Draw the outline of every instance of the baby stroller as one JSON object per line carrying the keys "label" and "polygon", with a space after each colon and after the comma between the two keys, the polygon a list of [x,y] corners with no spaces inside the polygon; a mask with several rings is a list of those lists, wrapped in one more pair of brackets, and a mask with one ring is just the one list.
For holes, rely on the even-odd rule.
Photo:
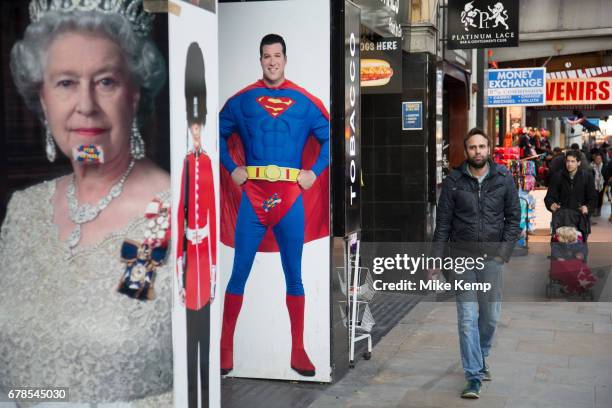
{"label": "baby stroller", "polygon": [[554,298],[557,294],[574,295],[580,295],[584,300],[594,298],[592,288],[596,281],[587,264],[588,250],[586,242],[590,228],[588,217],[575,210],[562,208],[553,213],[551,225],[552,232],[551,237],[551,248],[549,280],[546,289],[547,298]]}

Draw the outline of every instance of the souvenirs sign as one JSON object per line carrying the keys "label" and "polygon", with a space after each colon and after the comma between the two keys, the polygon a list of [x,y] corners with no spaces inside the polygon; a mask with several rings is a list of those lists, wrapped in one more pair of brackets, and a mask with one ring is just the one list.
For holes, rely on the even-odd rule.
{"label": "souvenirs sign", "polygon": [[612,77],[602,77],[600,78],[559,79],[547,79],[546,84],[546,105],[585,105],[612,104]]}

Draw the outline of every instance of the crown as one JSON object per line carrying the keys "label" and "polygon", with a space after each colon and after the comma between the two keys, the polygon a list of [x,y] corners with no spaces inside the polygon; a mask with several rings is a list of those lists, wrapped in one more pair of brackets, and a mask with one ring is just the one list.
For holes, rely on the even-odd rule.
{"label": "crown", "polygon": [[154,19],[154,15],[144,10],[143,4],[143,0],[32,0],[29,6],[30,18],[31,22],[37,22],[49,12],[59,12],[66,13],[76,11],[96,11],[110,14],[114,13],[122,15],[127,18],[131,25],[134,32],[141,36],[145,36],[149,34],[152,28],[152,24]]}

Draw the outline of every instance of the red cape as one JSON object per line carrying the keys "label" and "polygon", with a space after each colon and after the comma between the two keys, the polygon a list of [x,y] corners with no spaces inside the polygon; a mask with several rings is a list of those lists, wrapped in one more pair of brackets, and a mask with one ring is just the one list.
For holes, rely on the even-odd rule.
{"label": "red cape", "polygon": [[[309,242],[329,235],[329,165],[320,174],[311,188],[302,192],[305,216],[305,234],[304,243]],[[234,184],[228,171],[221,165],[220,179],[221,185],[221,242],[227,246],[234,247],[236,220],[242,194],[242,190]],[[310,135],[304,148],[302,156],[302,164],[304,169],[310,169],[317,160],[320,150],[320,145],[314,136]],[[228,149],[231,157],[238,166],[245,166],[245,158],[243,146],[238,134],[233,134],[227,141]],[[277,89],[293,89],[299,91],[311,100],[321,111],[324,116],[329,120],[329,114],[320,100],[290,81],[286,80]],[[275,252],[279,251],[272,229],[268,229],[259,248],[258,252]],[[255,88],[268,87],[260,80],[238,92],[235,96]]]}

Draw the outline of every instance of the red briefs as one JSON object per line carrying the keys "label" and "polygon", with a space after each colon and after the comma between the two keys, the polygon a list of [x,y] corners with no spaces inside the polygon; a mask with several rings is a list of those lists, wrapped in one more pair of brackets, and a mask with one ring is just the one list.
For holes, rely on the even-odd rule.
{"label": "red briefs", "polygon": [[247,180],[243,188],[259,220],[264,226],[271,227],[275,226],[284,216],[301,193],[301,189],[296,182],[282,181],[271,182],[263,180]]}

